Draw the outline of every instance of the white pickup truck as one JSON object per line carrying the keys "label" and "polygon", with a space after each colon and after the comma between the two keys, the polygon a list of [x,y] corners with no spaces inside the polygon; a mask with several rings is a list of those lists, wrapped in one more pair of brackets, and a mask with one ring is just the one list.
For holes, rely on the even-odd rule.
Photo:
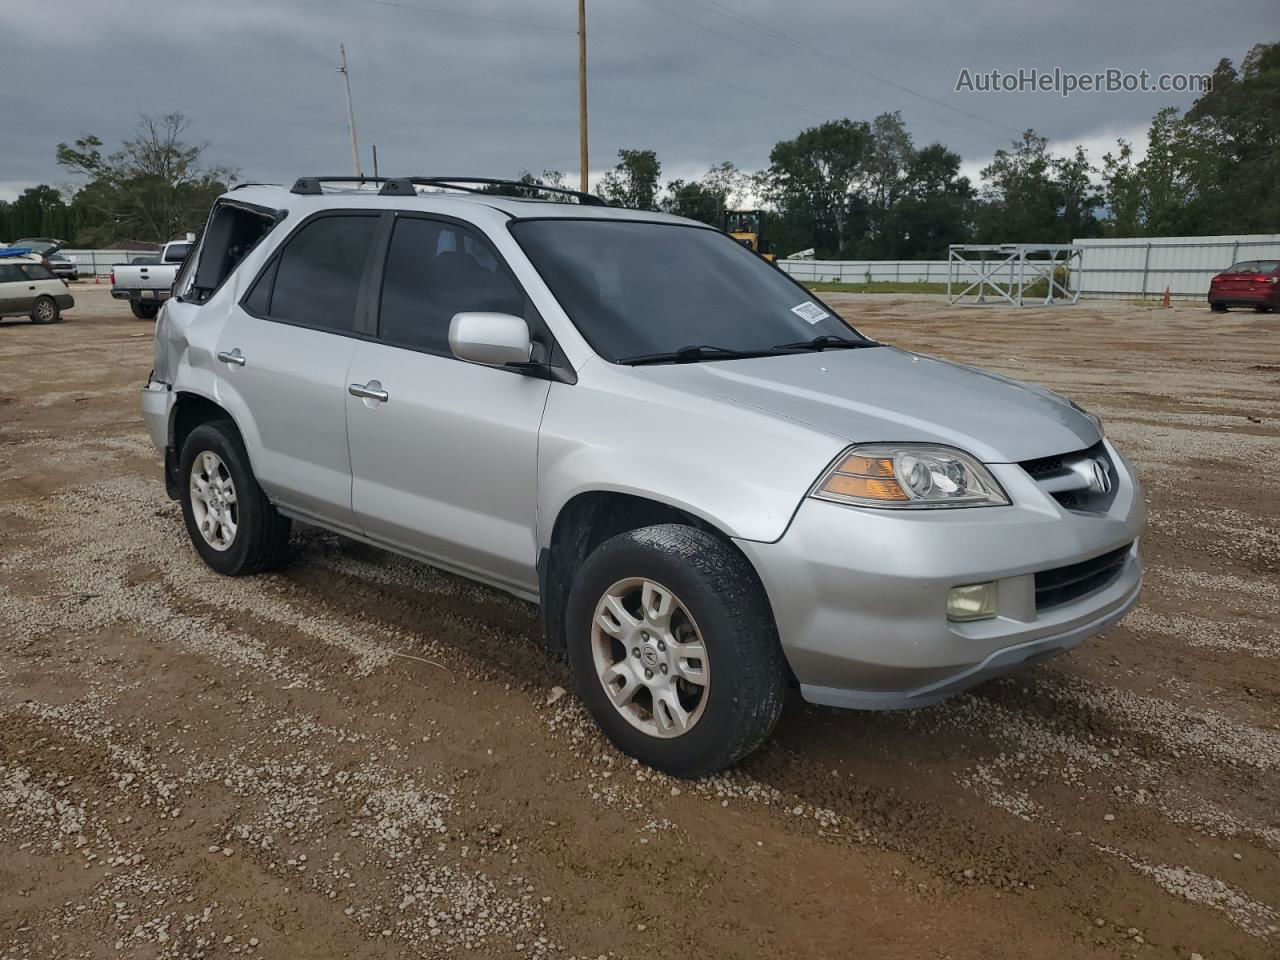
{"label": "white pickup truck", "polygon": [[168,298],[179,268],[194,244],[194,235],[188,234],[185,239],[171,241],[165,244],[157,258],[139,256],[133,263],[113,266],[111,277],[112,287],[111,294],[114,299],[129,300],[133,314],[140,319],[154,319],[164,301]]}

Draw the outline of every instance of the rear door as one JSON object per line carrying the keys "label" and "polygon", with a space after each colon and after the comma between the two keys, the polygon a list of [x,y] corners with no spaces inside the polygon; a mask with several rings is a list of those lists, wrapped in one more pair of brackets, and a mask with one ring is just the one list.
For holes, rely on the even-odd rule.
{"label": "rear door", "polygon": [[348,395],[346,404],[353,473],[352,497],[356,518],[368,536],[457,570],[497,582],[517,592],[536,593],[537,443],[549,382],[516,371],[465,362],[454,357],[448,346],[449,322],[457,312],[492,311],[524,316],[538,341],[534,358],[550,354],[549,336],[518,282],[479,231],[455,221],[402,214],[396,218],[386,258],[384,277],[374,296],[378,312],[377,340],[358,343],[350,370],[350,385],[382,391],[386,400]]}
{"label": "rear door", "polygon": [[356,530],[351,511],[351,465],[346,436],[347,372],[365,321],[365,301],[374,238],[380,221],[377,214],[339,212],[321,214],[302,223],[268,262],[245,297],[233,309],[218,338],[215,362],[223,403],[238,416],[257,479],[276,502],[288,510],[345,529]]}
{"label": "rear door", "polygon": [[0,316],[23,314],[29,311],[30,305],[25,309],[19,309],[20,303],[27,301],[26,285],[26,279],[16,264],[0,261]]}

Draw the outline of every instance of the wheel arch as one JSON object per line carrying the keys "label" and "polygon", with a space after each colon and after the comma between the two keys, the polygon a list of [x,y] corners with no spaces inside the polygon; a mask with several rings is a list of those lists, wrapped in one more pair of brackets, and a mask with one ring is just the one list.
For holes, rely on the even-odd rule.
{"label": "wheel arch", "polygon": [[170,497],[176,499],[178,492],[177,466],[183,444],[194,429],[202,424],[217,421],[228,421],[244,440],[244,434],[232,413],[216,401],[202,394],[189,390],[175,391],[175,400],[169,415],[165,459],[165,472],[166,490]]}
{"label": "wheel arch", "polygon": [[565,622],[567,601],[574,573],[590,553],[601,543],[618,534],[658,524],[673,523],[696,528],[712,535],[742,557],[746,564],[759,579],[753,564],[727,533],[715,524],[681,507],[641,495],[607,490],[578,492],[561,506],[552,525],[549,543],[539,551],[537,566],[545,642],[553,652],[562,653],[566,648]]}

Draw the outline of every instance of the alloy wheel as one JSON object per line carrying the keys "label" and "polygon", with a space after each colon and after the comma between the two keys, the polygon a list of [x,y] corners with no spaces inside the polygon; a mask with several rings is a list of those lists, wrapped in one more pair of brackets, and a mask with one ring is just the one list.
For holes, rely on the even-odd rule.
{"label": "alloy wheel", "polygon": [[634,727],[656,738],[674,738],[689,732],[702,717],[710,692],[710,665],[703,636],[688,609],[671,590],[653,580],[629,577],[610,586],[596,606],[592,627],[592,654],[597,676],[613,707]]}
{"label": "alloy wheel", "polygon": [[234,482],[226,465],[216,453],[205,451],[196,456],[191,466],[189,487],[192,512],[198,529],[205,542],[215,550],[224,551],[230,548],[235,539],[239,519],[237,498]]}

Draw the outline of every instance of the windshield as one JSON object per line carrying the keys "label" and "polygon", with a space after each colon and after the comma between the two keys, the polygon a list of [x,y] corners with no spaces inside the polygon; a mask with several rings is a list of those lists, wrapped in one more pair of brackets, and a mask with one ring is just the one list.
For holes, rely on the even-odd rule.
{"label": "windshield", "polygon": [[768,353],[777,345],[826,336],[870,343],[802,287],[737,242],[717,231],[674,224],[578,219],[545,219],[513,222],[510,230],[572,320],[596,352],[611,361],[671,352],[693,345],[726,351]]}

